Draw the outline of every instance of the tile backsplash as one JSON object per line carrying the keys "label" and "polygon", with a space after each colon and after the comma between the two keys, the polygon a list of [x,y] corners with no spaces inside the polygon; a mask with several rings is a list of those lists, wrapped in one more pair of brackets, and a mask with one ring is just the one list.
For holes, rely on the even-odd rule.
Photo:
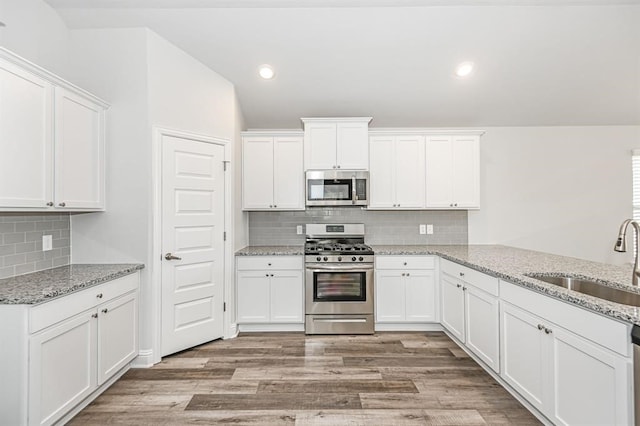
{"label": "tile backsplash", "polygon": [[[273,212],[249,212],[249,244],[254,246],[275,245],[300,245],[304,243],[305,237],[303,227],[303,235],[296,235],[296,226],[308,223],[365,223],[366,243],[375,245],[394,244],[441,244],[445,245],[464,244],[468,243],[468,230],[467,211],[373,211],[350,207],[341,208],[312,208],[305,211]],[[434,235],[419,235],[419,224],[433,224]]]}
{"label": "tile backsplash", "polygon": [[[10,213],[0,213],[0,278],[5,278],[59,266],[68,265],[70,261],[70,218],[69,214]],[[42,235],[52,235],[53,250],[42,252]]]}

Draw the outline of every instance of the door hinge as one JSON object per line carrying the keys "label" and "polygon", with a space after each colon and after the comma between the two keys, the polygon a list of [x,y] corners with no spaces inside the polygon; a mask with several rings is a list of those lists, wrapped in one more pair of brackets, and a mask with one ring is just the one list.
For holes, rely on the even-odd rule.
{"label": "door hinge", "polygon": [[223,312],[226,312],[226,302],[223,302]]}
{"label": "door hinge", "polygon": [[226,241],[227,239],[227,234],[225,230],[223,233],[223,241]]}
{"label": "door hinge", "polygon": [[224,171],[227,171],[227,166],[229,162],[230,164],[230,161],[225,161],[227,160],[223,161],[223,165]]}

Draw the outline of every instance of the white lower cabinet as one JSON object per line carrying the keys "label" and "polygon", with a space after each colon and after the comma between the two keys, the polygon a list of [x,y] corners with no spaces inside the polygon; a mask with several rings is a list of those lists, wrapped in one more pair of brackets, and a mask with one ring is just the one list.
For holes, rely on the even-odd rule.
{"label": "white lower cabinet", "polygon": [[139,273],[126,276],[37,305],[0,305],[0,321],[12,324],[11,330],[0,327],[0,333],[3,339],[11,339],[12,343],[2,354],[10,364],[0,366],[4,385],[13,390],[8,393],[3,391],[0,403],[0,416],[4,424],[27,425],[48,425],[57,423],[72,410],[92,395],[97,396],[96,391],[138,355],[138,299]]}
{"label": "white lower cabinet", "polygon": [[376,256],[375,292],[375,315],[377,324],[390,323],[432,323],[437,322],[437,305],[435,263],[435,258],[431,256]]}
{"label": "white lower cabinet", "polygon": [[302,256],[281,256],[277,257],[255,256],[238,257],[237,264],[237,324],[304,324],[304,286],[302,266]]}
{"label": "white lower cabinet", "polygon": [[[501,283],[502,304],[501,309],[501,377],[531,404],[555,424],[570,425],[626,425],[632,422],[632,403],[631,360],[627,351],[628,327],[624,324],[546,297],[508,283]],[[613,346],[623,353],[618,353],[600,344],[600,336],[607,340],[618,337],[623,341]],[[547,318],[534,314],[529,309],[544,313]],[[571,330],[558,324],[564,322]],[[586,335],[580,335],[583,329]]]}
{"label": "white lower cabinet", "polygon": [[499,372],[500,367],[499,358],[499,324],[498,279],[446,260],[441,260],[441,323],[450,333],[493,370]]}

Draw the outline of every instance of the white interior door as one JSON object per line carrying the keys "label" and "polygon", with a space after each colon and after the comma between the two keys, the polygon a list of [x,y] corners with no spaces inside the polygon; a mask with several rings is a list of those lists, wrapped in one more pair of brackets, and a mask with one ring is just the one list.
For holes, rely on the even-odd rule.
{"label": "white interior door", "polygon": [[163,134],[162,139],[162,338],[162,356],[170,354],[223,336],[224,233],[224,147],[217,145]]}

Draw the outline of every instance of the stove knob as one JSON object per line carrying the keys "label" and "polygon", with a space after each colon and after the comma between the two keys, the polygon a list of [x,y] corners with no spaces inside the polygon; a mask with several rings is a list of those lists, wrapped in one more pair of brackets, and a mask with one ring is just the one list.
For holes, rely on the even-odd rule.
{"label": "stove knob", "polygon": [[358,260],[361,261],[363,261],[364,260],[362,256],[360,256]]}
{"label": "stove knob", "polygon": [[325,261],[329,260],[328,259],[326,256],[322,259]]}
{"label": "stove knob", "polygon": [[339,256],[337,259],[338,261],[342,261],[342,257]]}
{"label": "stove knob", "polygon": [[317,257],[316,259],[317,261],[321,261],[323,259],[321,257]]}
{"label": "stove knob", "polygon": [[355,256],[351,258],[352,261],[356,261],[357,259]]}

